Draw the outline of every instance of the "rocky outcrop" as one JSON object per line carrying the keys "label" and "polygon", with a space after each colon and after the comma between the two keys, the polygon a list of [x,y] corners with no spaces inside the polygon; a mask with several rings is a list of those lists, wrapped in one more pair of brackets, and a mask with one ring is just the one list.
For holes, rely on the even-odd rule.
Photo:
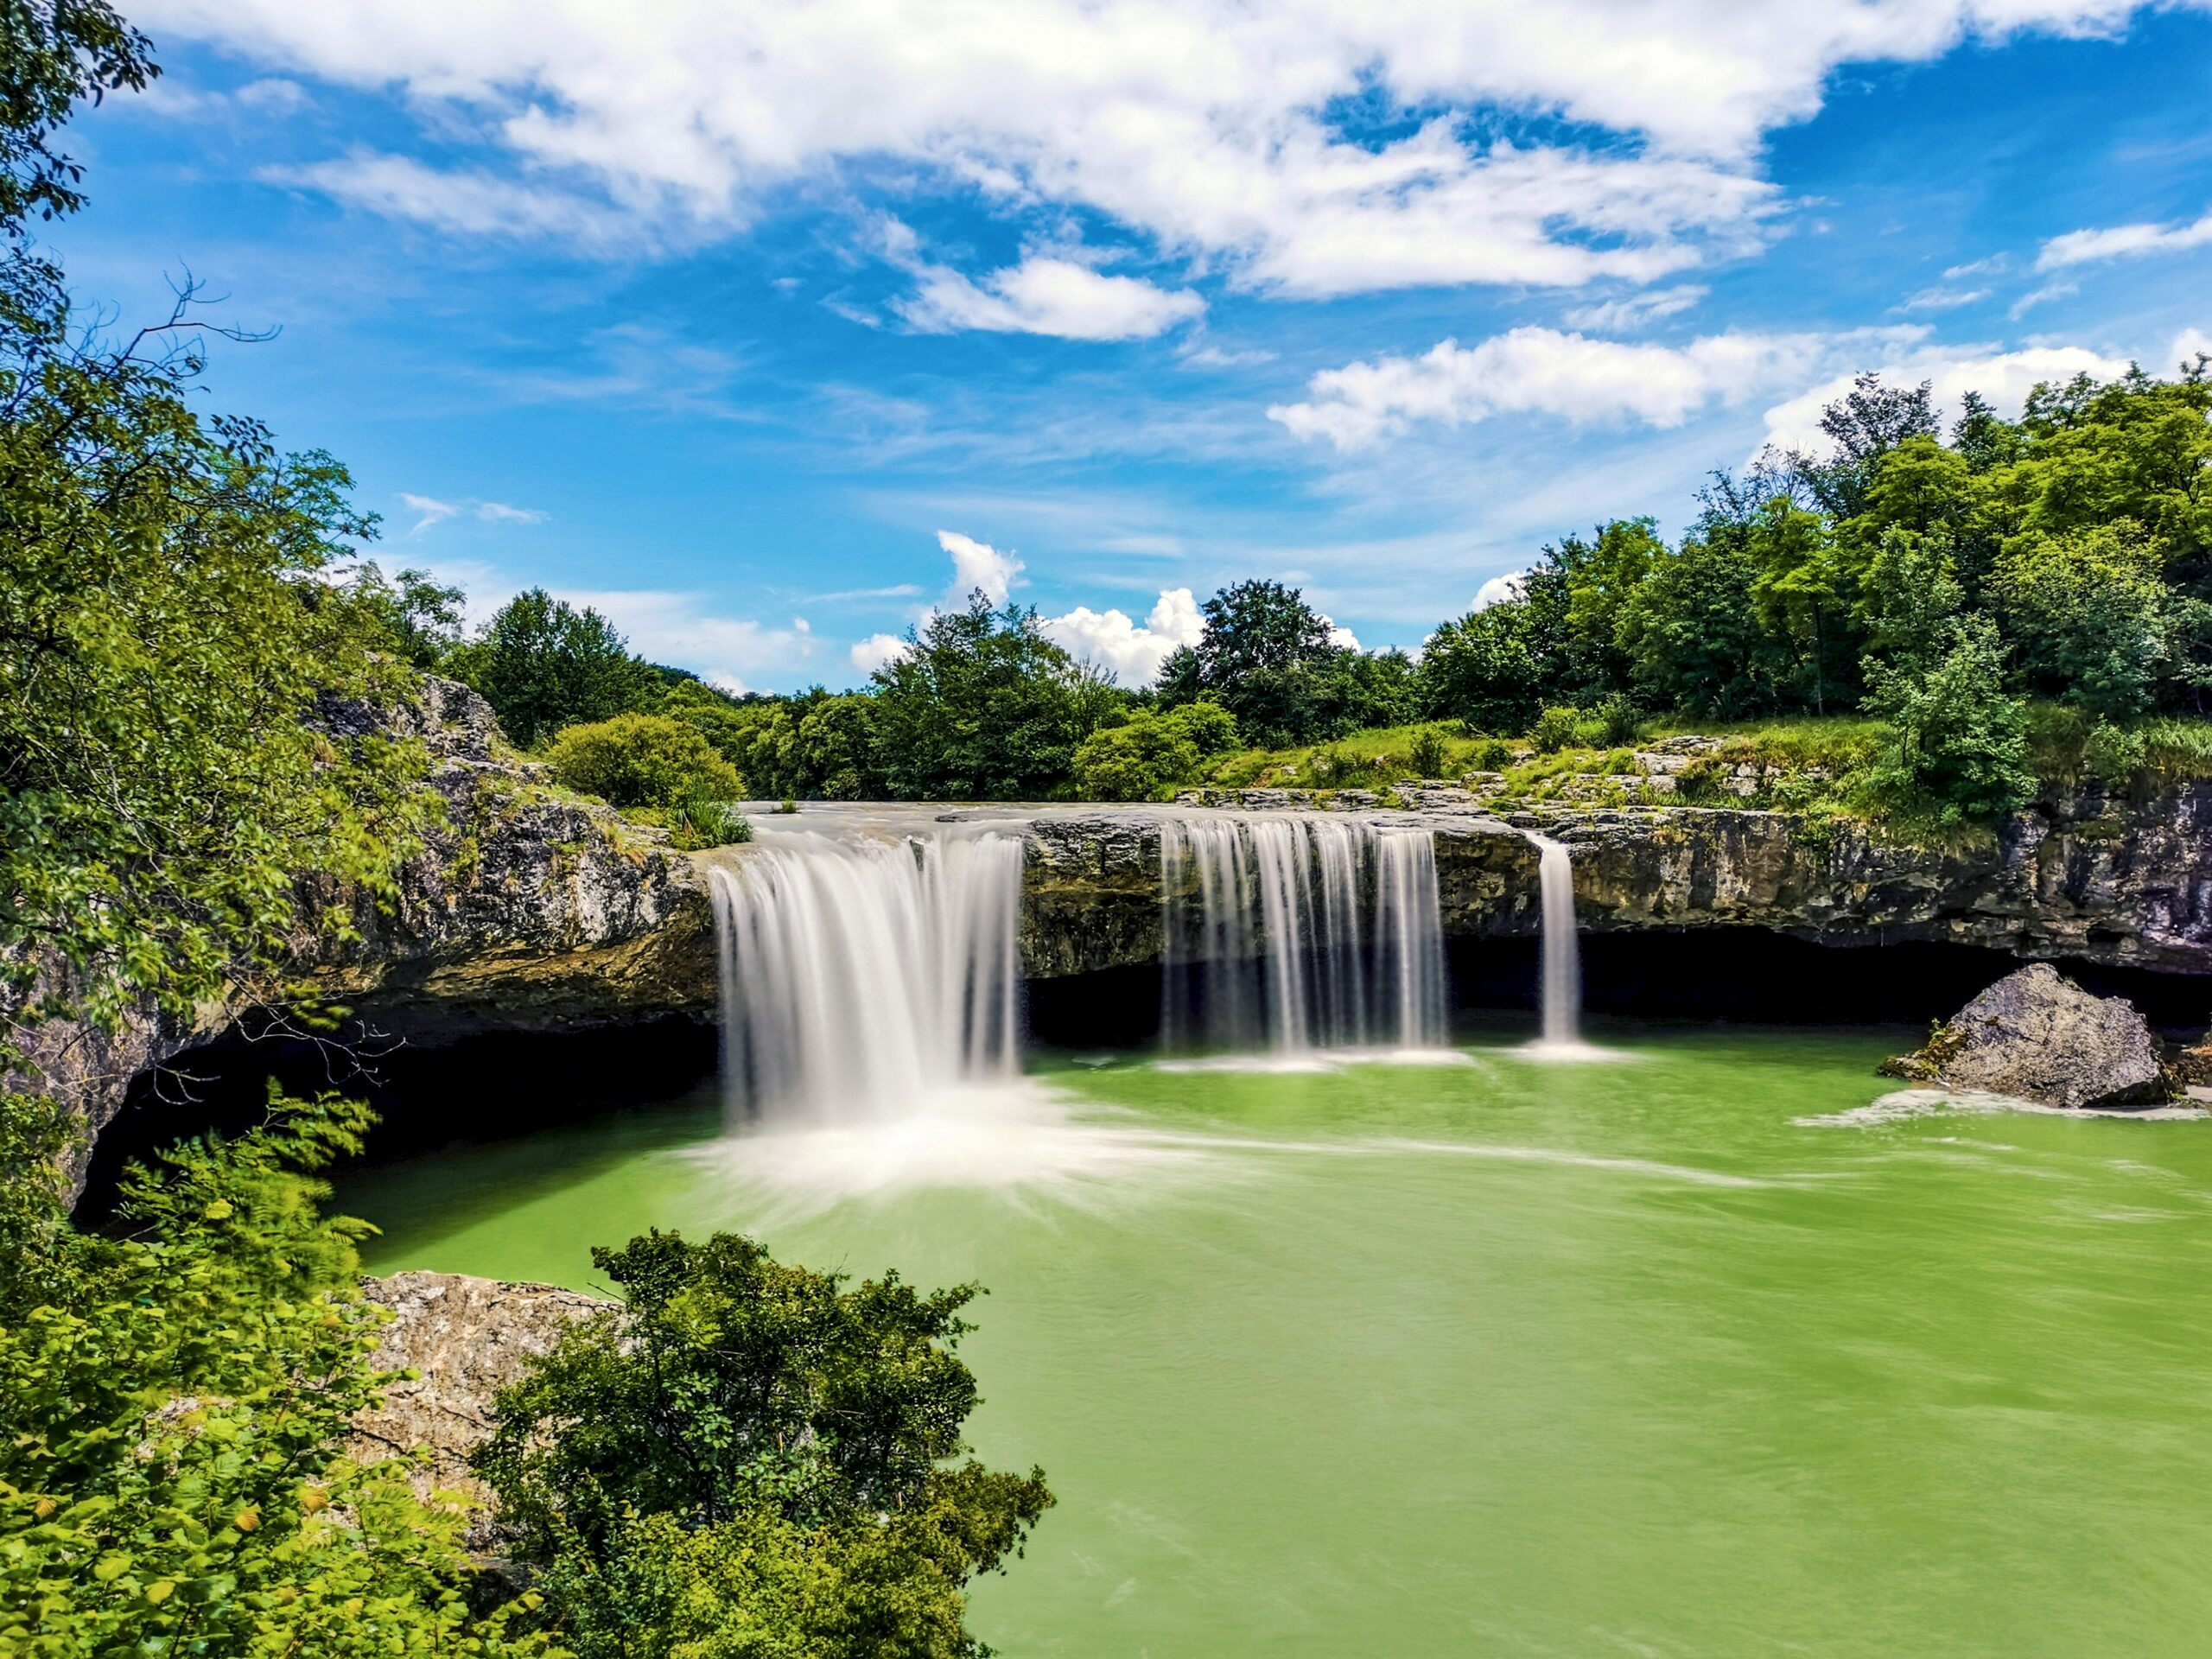
{"label": "rocky outcrop", "polygon": [[[1818,823],[1781,811],[1666,805],[1560,809],[1476,799],[1439,785],[1411,810],[1347,805],[1338,791],[1329,804],[1396,823],[1426,823],[1435,833],[1445,931],[1461,938],[1530,934],[1540,929],[1538,855],[1523,832],[1538,828],[1571,849],[1580,925],[1591,931],[1755,927],[1840,947],[1924,940],[1986,947],[2028,959],[2073,959],[2166,973],[2212,974],[2212,782],[2185,782],[2144,802],[2113,801],[2094,792],[2050,799],[1978,841],[1950,849],[1905,845],[1846,822]],[[1159,809],[1121,809],[1042,818],[1033,831],[1022,946],[1030,973],[1057,976],[1158,959]],[[1288,791],[1257,791],[1274,798],[1250,807],[1305,805]]]}
{"label": "rocky outcrop", "polygon": [[2070,1109],[2124,1109],[2159,1104],[2172,1094],[2157,1043],[2142,1015],[2123,998],[2094,996],[2044,963],[2008,975],[1973,999],[1916,1054],[1891,1061],[1883,1069],[1890,1076]]}
{"label": "rocky outcrop", "polygon": [[618,1305],[549,1286],[414,1270],[365,1281],[366,1298],[394,1313],[371,1361],[378,1371],[414,1370],[418,1376],[391,1385],[379,1406],[357,1418],[347,1454],[365,1464],[423,1449],[429,1455],[410,1475],[419,1494],[456,1490],[484,1507],[471,1525],[471,1546],[483,1549],[497,1541],[488,1491],[468,1469],[467,1456],[493,1433],[491,1408],[498,1391],[522,1379],[531,1360],[547,1352],[574,1323]]}
{"label": "rocky outcrop", "polygon": [[449,1029],[543,1029],[712,1007],[715,999],[710,912],[702,880],[690,858],[667,851],[658,833],[628,823],[608,808],[551,789],[541,766],[501,759],[493,712],[478,694],[453,682],[430,678],[402,734],[421,736],[435,757],[430,781],[446,800],[448,825],[400,874],[397,902],[384,908],[359,895],[318,893],[315,906],[347,906],[358,941],[318,950],[306,976],[312,988],[425,1036]]}
{"label": "rocky outcrop", "polygon": [[[300,896],[303,925],[289,988],[238,986],[181,1020],[139,1010],[112,1032],[55,1020],[22,1029],[35,1087],[60,1099],[85,1130],[67,1172],[80,1181],[91,1141],[120,1108],[133,1079],[245,1019],[279,1017],[284,989],[302,986],[379,1031],[420,1041],[488,1029],[547,1029],[712,1009],[715,995],[710,912],[703,880],[692,861],[603,806],[561,793],[537,767],[506,752],[490,708],[473,690],[428,677],[416,702],[394,710],[333,703],[316,715],[331,730],[349,734],[373,729],[421,741],[430,757],[428,783],[444,799],[446,823],[399,872],[396,897],[387,903],[333,887],[304,887]],[[337,944],[322,925],[333,911],[345,911],[353,939]]]}

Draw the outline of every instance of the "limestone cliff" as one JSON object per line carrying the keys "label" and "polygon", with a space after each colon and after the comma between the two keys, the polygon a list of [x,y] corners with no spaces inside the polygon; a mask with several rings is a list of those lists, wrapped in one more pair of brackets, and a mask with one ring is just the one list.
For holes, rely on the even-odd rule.
{"label": "limestone cliff", "polygon": [[[384,910],[363,895],[329,888],[303,891],[302,911],[310,919],[344,906],[359,938],[344,945],[322,943],[321,929],[304,928],[294,971],[297,982],[379,1027],[417,1039],[487,1029],[547,1029],[712,1007],[715,992],[710,912],[702,880],[690,861],[603,806],[563,796],[532,764],[504,758],[492,709],[477,693],[453,682],[429,677],[416,704],[393,712],[334,705],[319,716],[342,731],[375,725],[423,741],[433,762],[429,784],[445,799],[447,823],[400,873],[397,903]],[[41,1089],[64,1100],[84,1126],[86,1146],[120,1108],[133,1077],[222,1032],[281,994],[273,987],[238,987],[183,1021],[141,1014],[114,1033],[58,1021],[29,1027],[23,1034]],[[79,1148],[71,1174],[81,1179],[85,1147]]]}

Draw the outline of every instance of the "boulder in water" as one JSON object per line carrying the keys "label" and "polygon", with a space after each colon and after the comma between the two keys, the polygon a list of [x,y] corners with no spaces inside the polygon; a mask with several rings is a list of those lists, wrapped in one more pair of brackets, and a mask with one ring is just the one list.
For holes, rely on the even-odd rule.
{"label": "boulder in water", "polygon": [[2044,963],[2036,963],[2000,979],[1970,1001],[1916,1054],[1891,1060],[1882,1069],[1886,1075],[2074,1109],[2126,1109],[2152,1106],[2171,1098],[2171,1090],[2156,1040],[2142,1014],[2122,997],[2096,997]]}

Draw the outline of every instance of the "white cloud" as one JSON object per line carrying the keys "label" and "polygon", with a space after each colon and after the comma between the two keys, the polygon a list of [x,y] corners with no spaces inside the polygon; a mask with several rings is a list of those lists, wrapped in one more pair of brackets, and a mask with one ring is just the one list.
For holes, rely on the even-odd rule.
{"label": "white cloud", "polygon": [[2168,353],[2168,365],[2176,365],[2190,362],[2201,354],[2212,355],[2212,335],[2199,328],[2192,327],[2183,330],[2172,342]]}
{"label": "white cloud", "polygon": [[1079,660],[1094,663],[1110,671],[1122,684],[1134,688],[1152,684],[1166,658],[1179,646],[1197,645],[1202,632],[1198,604],[1190,588],[1162,590],[1145,624],[1141,627],[1122,610],[1112,607],[1100,613],[1081,605],[1062,616],[1040,619],[1040,630]]}
{"label": "white cloud", "polygon": [[476,236],[524,238],[555,236],[598,248],[636,245],[640,238],[623,217],[606,206],[567,192],[534,188],[486,171],[441,171],[403,156],[358,151],[347,156],[296,168],[268,167],[256,173],[262,181],[324,194],[349,207],[422,224],[436,230]]}
{"label": "white cloud", "polygon": [[[917,0],[670,0],[619,7],[587,0],[141,0],[132,16],[162,38],[206,41],[259,65],[393,96],[442,135],[482,134],[479,154],[448,175],[391,156],[359,156],[288,175],[360,206],[471,234],[539,234],[614,244],[610,213],[629,226],[736,226],[792,184],[858,176],[855,163],[889,160],[868,176],[982,189],[1007,212],[1091,212],[1179,256],[1264,290],[1313,296],[1430,283],[1648,282],[1756,239],[1777,197],[1758,172],[1764,135],[1819,110],[1833,71],[1847,63],[1930,60],[1969,39],[2117,30],[2139,9],[2135,0],[1415,0],[1381,6],[1354,0],[980,0],[952,9]],[[1332,101],[1380,94],[1395,108],[1433,112],[1420,129],[1370,148],[1329,124]],[[1514,144],[1470,114],[1495,111],[1560,116],[1597,137]]]}
{"label": "white cloud", "polygon": [[908,644],[901,636],[879,632],[851,646],[848,656],[855,670],[863,675],[870,674],[898,659],[908,648]]}
{"label": "white cloud", "polygon": [[461,510],[457,505],[432,498],[402,491],[397,498],[408,510],[419,515],[417,521],[407,533],[411,537],[438,524],[456,516]]}
{"label": "white cloud", "polygon": [[1565,313],[1565,320],[1573,329],[1603,332],[1630,331],[1692,308],[1710,292],[1705,285],[1681,284],[1611,301],[1573,308]]}
{"label": "white cloud", "polygon": [[1904,313],[1941,311],[1960,308],[1988,298],[1988,289],[1954,289],[1937,287],[1919,290],[1895,308]]}
{"label": "white cloud", "polygon": [[2023,295],[2007,310],[2008,318],[2016,321],[2034,307],[2053,300],[2071,296],[2079,292],[2079,284],[2070,282],[2059,282],[2044,285]]}
{"label": "white cloud", "polygon": [[541,510],[518,507],[505,503],[479,500],[455,503],[402,491],[397,499],[408,510],[418,515],[417,520],[405,534],[411,538],[442,522],[465,515],[482,522],[535,524],[545,522],[549,515]]}
{"label": "white cloud", "polygon": [[971,329],[1106,341],[1152,337],[1204,313],[1204,301],[1188,289],[1169,291],[1141,279],[1102,273],[1068,259],[1032,256],[1017,266],[987,274],[978,284],[945,267],[925,267],[918,292],[893,308],[913,327],[926,333]]}
{"label": "white cloud", "polygon": [[1362,649],[1359,640],[1351,628],[1335,624],[1332,620],[1325,613],[1320,616],[1320,620],[1328,631],[1328,640],[1331,645],[1342,649],[1357,651]]}
{"label": "white cloud", "polygon": [[1228,368],[1256,365],[1274,360],[1278,353],[1268,349],[1229,349],[1211,346],[1181,352],[1180,361],[1190,365],[1206,368]]}
{"label": "white cloud", "polygon": [[1601,340],[1528,326],[1465,347],[1448,339],[1419,358],[1386,357],[1316,373],[1308,383],[1308,401],[1268,408],[1268,415],[1302,438],[1326,437],[1341,453],[1366,448],[1422,421],[1459,425],[1507,413],[1541,413],[1585,423],[1633,421],[1660,428],[1676,427],[1710,404],[1743,402],[1813,371],[1844,346],[1869,355],[1923,336],[1914,328],[1862,330],[1838,335],[1726,334],[1701,338],[1682,346]]}
{"label": "white cloud", "polygon": [[1471,608],[1477,613],[1495,606],[1519,600],[1525,594],[1529,570],[1525,569],[1497,575],[1486,581],[1478,589]]}
{"label": "white cloud", "polygon": [[1020,559],[958,532],[940,530],[938,534],[938,545],[952,558],[955,576],[947,599],[956,607],[964,607],[969,594],[980,588],[992,607],[1003,606],[1024,566]]}
{"label": "white cloud", "polygon": [[[1948,418],[1967,391],[1978,391],[2001,414],[2016,416],[2028,391],[2038,382],[2065,380],[2082,372],[2107,379],[2125,372],[2128,362],[2078,346],[2038,347],[2011,352],[1970,346],[1928,350],[1897,358],[1885,366],[1887,377],[1897,385],[1930,381],[1933,400],[1941,417]],[[1796,448],[1815,454],[1825,453],[1832,442],[1819,429],[1818,419],[1827,405],[1851,391],[1853,373],[1846,372],[1766,410],[1766,442],[1783,449]]]}
{"label": "white cloud", "polygon": [[2191,223],[2174,226],[2139,223],[2072,232],[2045,241],[2039,252],[2037,269],[2047,270],[2116,258],[2183,251],[2212,244],[2212,212]]}

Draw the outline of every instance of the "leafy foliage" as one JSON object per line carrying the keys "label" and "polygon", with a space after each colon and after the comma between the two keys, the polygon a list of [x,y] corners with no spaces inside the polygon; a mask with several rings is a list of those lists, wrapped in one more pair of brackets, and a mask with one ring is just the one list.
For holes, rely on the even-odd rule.
{"label": "leafy foliage", "polygon": [[631,654],[622,634],[589,607],[580,611],[537,588],[518,594],[493,616],[480,638],[451,651],[442,666],[486,696],[511,738],[527,747],[570,724],[599,721],[646,707],[658,699],[663,683],[652,667]]}
{"label": "leafy foliage", "polygon": [[1163,668],[1159,687],[1161,703],[1170,708],[1202,700],[1217,702],[1228,710],[1248,739],[1271,747],[1323,741],[1368,726],[1393,724],[1414,716],[1421,699],[1409,660],[1389,652],[1371,658],[1332,642],[1330,624],[1294,589],[1274,581],[1254,580],[1224,588],[1205,603],[1200,643],[1178,651]]}
{"label": "leafy foliage", "polygon": [[1075,750],[1120,700],[1109,685],[1043,635],[1033,612],[1010,604],[996,611],[979,589],[964,610],[939,613],[911,636],[907,650],[876,674],[873,713],[874,763],[892,794],[912,798],[1035,799],[1053,793],[1067,779]]}
{"label": "leafy foliage", "polygon": [[1942,823],[1956,823],[2001,815],[2024,803],[2032,792],[2024,705],[2004,690],[2002,650],[1994,626],[1985,617],[1973,614],[1950,622],[1936,659],[1924,673],[1876,668],[1867,706],[1893,730],[1894,753],[1873,778],[1874,787],[1894,804],[1910,810],[1926,804]]}
{"label": "leafy foliage", "polygon": [[559,732],[545,752],[556,779],[571,789],[598,796],[617,807],[673,806],[697,799],[730,801],[743,796],[745,787],[738,773],[696,726],[665,715],[627,712],[607,721],[570,726]]}
{"label": "leafy foliage", "polygon": [[999,1474],[960,1456],[962,1424],[977,1402],[974,1377],[953,1354],[972,1286],[920,1294],[893,1275],[847,1288],[837,1276],[779,1264],[750,1239],[720,1234],[701,1246],[656,1231],[593,1259],[625,1293],[624,1307],[579,1325],[498,1401],[496,1433],[474,1459],[543,1574],[563,1635],[584,1657],[706,1654],[961,1656],[982,1651],[961,1627],[965,1581],[1014,1554],[1052,1500],[1040,1472]]}
{"label": "leafy foliage", "polygon": [[1072,763],[1077,792],[1090,799],[1129,801],[1166,799],[1177,789],[1200,782],[1209,760],[1238,746],[1235,720],[1220,704],[1203,701],[1179,706],[1162,714],[1142,709],[1133,711],[1122,723],[1099,728],[1077,749]]}
{"label": "leafy foliage", "polygon": [[301,1174],[359,1147],[365,1109],[333,1098],[311,1104],[272,1097],[270,1126],[241,1141],[186,1147],[126,1182],[123,1213],[134,1230],[118,1240],[54,1229],[43,1283],[12,1281],[0,1306],[0,1647],[25,1655],[200,1652],[271,1658],[306,1652],[519,1656],[551,1651],[543,1636],[509,1636],[513,1611],[479,1621],[467,1611],[460,1513],[416,1500],[401,1461],[362,1467],[338,1452],[352,1418],[384,1384],[366,1366],[380,1315],[360,1299],[353,1243],[366,1229],[318,1212],[324,1188]]}

